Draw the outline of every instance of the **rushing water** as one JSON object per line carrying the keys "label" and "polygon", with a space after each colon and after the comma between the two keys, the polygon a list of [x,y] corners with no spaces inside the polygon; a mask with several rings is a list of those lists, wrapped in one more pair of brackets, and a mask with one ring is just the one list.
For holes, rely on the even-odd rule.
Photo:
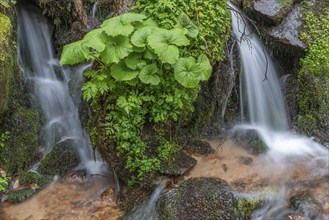
{"label": "rushing water", "polygon": [[27,82],[32,84],[34,88],[34,92],[38,100],[37,100],[43,112],[44,122],[40,138],[41,146],[45,148],[45,153],[49,153],[55,144],[68,140],[77,148],[79,153],[81,162],[80,168],[85,168],[91,173],[105,172],[107,169],[105,164],[101,162],[98,153],[94,153],[90,144],[89,136],[81,124],[79,117],[78,110],[81,94],[81,87],[83,84],[83,71],[89,68],[92,64],[85,64],[72,68],[64,68],[59,65],[58,59],[55,55],[48,24],[46,19],[41,14],[38,9],[31,5],[24,3],[17,4],[18,32],[18,58],[19,64]]}
{"label": "rushing water", "polygon": [[[288,121],[284,101],[275,67],[263,44],[248,25],[246,20],[235,6],[230,3],[228,4],[234,9],[231,11],[232,19],[232,26],[235,37],[237,38],[241,63],[240,91],[241,93],[241,115],[244,120],[244,124],[236,126],[234,130],[255,130],[264,143],[268,146],[269,150],[264,157],[266,162],[263,165],[264,170],[270,173],[274,173],[273,169],[275,166],[275,172],[284,172],[290,169],[301,167],[310,171],[306,174],[310,180],[323,177],[328,174],[329,166],[329,151],[323,146],[306,137],[288,132]],[[269,177],[275,183],[280,185],[284,192],[280,193],[280,199],[271,202],[263,209],[258,211],[253,217],[253,219],[264,219],[268,218],[279,219],[283,217],[273,217],[273,213],[277,214],[280,209],[284,206],[284,202],[288,199],[283,186],[289,178],[292,179],[295,177],[288,175],[278,183],[276,181],[276,177]]]}

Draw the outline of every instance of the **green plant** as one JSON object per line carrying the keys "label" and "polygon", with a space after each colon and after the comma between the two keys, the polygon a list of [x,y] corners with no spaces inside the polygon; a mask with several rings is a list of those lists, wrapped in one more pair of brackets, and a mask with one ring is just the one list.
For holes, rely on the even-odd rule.
{"label": "green plant", "polygon": [[[194,56],[205,51],[212,62],[221,61],[224,56],[224,51],[223,53],[225,43],[229,36],[231,28],[230,17],[229,11],[227,9],[227,1],[223,0],[205,0],[201,1],[195,0],[178,0],[174,1],[166,0],[138,0],[133,10],[137,12],[145,13],[148,16],[157,22],[161,27],[170,29],[176,26],[196,30],[189,33],[189,37],[196,37],[191,40],[190,46],[185,50],[185,54]],[[177,25],[177,20],[182,21]],[[188,20],[195,21],[192,23]]]}
{"label": "green plant", "polygon": [[[0,193],[5,191],[9,184],[10,178],[5,175],[7,174],[1,173],[0,176]],[[5,132],[0,134],[0,149],[4,148],[7,141],[10,137],[10,133],[9,132]],[[2,153],[1,156],[2,157],[3,157]],[[2,160],[4,160],[3,158]]]}
{"label": "green plant", "polygon": [[160,28],[156,22],[142,14],[132,13],[128,13],[104,21],[101,27],[86,34],[83,39],[65,46],[60,60],[60,64],[75,64],[90,59],[96,61],[96,68],[85,73],[89,80],[82,88],[84,100],[93,100],[93,108],[102,118],[102,125],[105,131],[106,138],[115,140],[117,153],[126,159],[126,167],[131,172],[137,172],[137,179],[141,180],[144,174],[159,168],[160,160],[167,158],[166,153],[161,151],[171,152],[167,143],[163,141],[159,143],[167,146],[158,147],[160,156],[149,155],[147,147],[141,134],[145,125],[150,123],[160,127],[172,120],[177,120],[180,115],[193,110],[192,104],[196,97],[199,89],[199,82],[208,79],[213,69],[206,55],[199,53],[194,56],[186,54],[186,48],[197,35],[197,27],[187,16],[182,13],[175,26],[169,29],[165,28]]}
{"label": "green plant", "polygon": [[1,0],[0,5],[1,5],[7,8],[11,6],[9,5],[13,5],[16,4],[16,0]]}

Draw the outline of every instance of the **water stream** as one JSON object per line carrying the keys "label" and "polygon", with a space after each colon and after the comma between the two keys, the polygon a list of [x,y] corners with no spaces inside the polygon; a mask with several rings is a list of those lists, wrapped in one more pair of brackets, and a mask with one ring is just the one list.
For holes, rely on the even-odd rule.
{"label": "water stream", "polygon": [[18,41],[18,60],[21,69],[27,82],[33,85],[38,104],[42,110],[44,121],[40,137],[40,143],[47,155],[56,144],[65,141],[69,141],[78,150],[81,163],[79,168],[86,169],[91,173],[99,173],[106,172],[107,168],[105,164],[101,160],[97,152],[94,152],[91,146],[88,134],[82,126],[79,117],[78,111],[81,94],[81,87],[84,82],[82,73],[92,65],[90,63],[84,64],[71,68],[64,68],[59,65],[58,59],[55,54],[47,21],[35,6],[24,3],[17,3],[18,32],[17,35]]}

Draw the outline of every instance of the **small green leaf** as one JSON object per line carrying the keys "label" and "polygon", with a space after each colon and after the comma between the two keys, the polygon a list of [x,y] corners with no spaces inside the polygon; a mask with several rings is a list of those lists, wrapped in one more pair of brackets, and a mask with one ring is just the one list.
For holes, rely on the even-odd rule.
{"label": "small green leaf", "polygon": [[157,85],[160,83],[160,79],[158,75],[156,74],[158,71],[157,65],[156,64],[152,64],[145,66],[141,71],[139,75],[140,81],[146,84]]}
{"label": "small green leaf", "polygon": [[85,84],[82,88],[83,94],[83,98],[88,101],[89,100],[97,95],[98,90],[96,84],[93,83],[89,81],[90,82],[85,83]]}
{"label": "small green leaf", "polygon": [[82,47],[82,41],[77,41],[64,46],[63,49],[61,56],[60,63],[61,65],[68,64],[73,65],[82,62],[91,58],[89,55],[89,51],[85,48]]}
{"label": "small green leaf", "polygon": [[122,63],[117,64],[113,64],[110,69],[111,70],[111,74],[116,80],[121,81],[128,81],[133,79],[137,76],[139,72],[135,70],[130,69],[127,67],[121,62]]}
{"label": "small green leaf", "polygon": [[183,12],[182,12],[178,18],[178,22],[177,27],[181,28],[185,28],[187,31],[187,35],[191,37],[192,38],[196,38],[198,34],[198,29],[197,25],[194,24],[187,15]]}
{"label": "small green leaf", "polygon": [[118,63],[120,60],[126,57],[132,52],[133,52],[133,46],[130,42],[129,38],[122,36],[118,36],[110,39],[107,43],[105,49],[101,54],[101,60],[106,64]]}

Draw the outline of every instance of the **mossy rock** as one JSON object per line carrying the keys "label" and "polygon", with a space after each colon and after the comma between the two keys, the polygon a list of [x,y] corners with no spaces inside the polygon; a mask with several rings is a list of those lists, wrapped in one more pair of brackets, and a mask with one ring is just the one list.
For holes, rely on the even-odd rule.
{"label": "mossy rock", "polygon": [[11,126],[10,130],[10,138],[7,142],[4,148],[0,150],[0,154],[3,156],[0,159],[5,169],[9,174],[13,174],[18,172],[23,171],[31,167],[36,161],[38,153],[38,139],[39,121],[39,117],[38,112],[32,109],[20,109],[15,113],[14,113],[10,122]]}
{"label": "mossy rock", "polygon": [[43,176],[35,172],[23,172],[19,174],[20,184],[23,186],[29,187],[30,186],[33,184],[37,184],[38,189],[40,189],[46,186],[51,180],[52,179]]}
{"label": "mossy rock", "polygon": [[267,152],[269,148],[259,136],[258,131],[254,129],[250,129],[248,130],[240,130],[235,132],[232,136],[233,139],[239,143],[244,144],[246,144],[246,149],[251,153],[255,154],[259,154]]}
{"label": "mossy rock", "polygon": [[318,219],[319,216],[322,210],[322,208],[320,204],[312,197],[307,193],[301,193],[303,194],[298,194],[291,197],[289,206],[299,214],[306,218],[311,220]]}
{"label": "mossy rock", "polygon": [[78,152],[71,141],[70,140],[66,140],[54,146],[50,153],[45,156],[40,162],[40,164],[38,170],[41,174],[48,175],[52,175],[50,176],[57,175],[64,176],[75,169],[74,168],[80,163]]}
{"label": "mossy rock", "polygon": [[9,192],[8,195],[7,199],[9,202],[16,203],[21,202],[31,197],[36,191],[32,189],[20,189],[22,190],[13,191]]}
{"label": "mossy rock", "polygon": [[162,194],[158,202],[157,208],[160,220],[170,220],[187,219],[191,220],[196,219],[215,219],[228,220],[235,219],[234,202],[234,198],[231,187],[224,181],[220,179],[210,178],[193,178],[182,182],[179,187]]}
{"label": "mossy rock", "polygon": [[174,176],[178,176],[182,175],[192,168],[196,163],[196,160],[190,156],[182,152],[177,152],[169,157],[168,160],[164,161],[161,162],[160,167],[160,171],[158,171],[162,174]]}
{"label": "mossy rock", "polygon": [[245,220],[250,220],[252,216],[253,211],[254,211],[264,205],[265,201],[260,199],[254,198],[236,198],[235,202],[236,210],[236,216],[238,219]]}
{"label": "mossy rock", "polygon": [[189,153],[192,154],[200,155],[204,155],[205,156],[209,154],[214,153],[214,149],[212,148],[208,142],[200,140],[196,140],[190,139],[183,143],[182,142],[183,149]]}

